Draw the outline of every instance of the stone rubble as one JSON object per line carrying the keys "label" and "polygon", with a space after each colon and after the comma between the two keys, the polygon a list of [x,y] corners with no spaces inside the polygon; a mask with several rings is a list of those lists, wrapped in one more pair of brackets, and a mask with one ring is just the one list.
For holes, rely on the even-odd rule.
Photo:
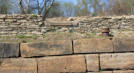
{"label": "stone rubble", "polygon": [[42,35],[46,33],[51,31],[60,32],[76,32],[80,33],[93,32],[100,32],[102,27],[106,26],[110,28],[112,31],[110,32],[113,32],[115,30],[129,30],[133,31],[134,27],[134,16],[112,16],[88,17],[89,16],[83,17],[71,17],[67,18],[65,17],[53,18],[49,18],[45,21],[42,21],[42,16],[33,14],[29,14],[23,15],[16,14],[12,15],[0,15],[0,36],[7,35],[13,35],[24,34],[28,35],[33,34]]}

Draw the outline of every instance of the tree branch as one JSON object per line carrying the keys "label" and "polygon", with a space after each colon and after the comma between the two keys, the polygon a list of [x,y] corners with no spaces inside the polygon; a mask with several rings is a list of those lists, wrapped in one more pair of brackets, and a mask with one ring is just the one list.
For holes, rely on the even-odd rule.
{"label": "tree branch", "polygon": [[22,0],[18,0],[19,6],[22,14],[23,12],[25,15],[25,11],[22,3]]}
{"label": "tree branch", "polygon": [[52,6],[53,6],[54,0],[52,0],[49,6],[45,12],[44,10],[43,20],[45,20]]}

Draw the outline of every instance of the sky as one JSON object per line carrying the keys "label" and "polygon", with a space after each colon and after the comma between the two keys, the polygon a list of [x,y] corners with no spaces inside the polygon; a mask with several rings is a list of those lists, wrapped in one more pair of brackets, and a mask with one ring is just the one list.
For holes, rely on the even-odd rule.
{"label": "sky", "polygon": [[[62,4],[66,3],[67,2],[71,2],[75,4],[73,5],[77,5],[77,1],[79,0],[54,0],[60,2]],[[105,3],[103,2],[108,3],[109,0],[101,0],[100,4],[101,3]],[[94,11],[93,8],[90,8],[91,13],[95,12]]]}
{"label": "sky", "polygon": [[77,0],[57,0],[55,1],[64,2],[62,3],[67,2],[74,2],[72,3],[77,4]]}
{"label": "sky", "polygon": [[[72,3],[77,4],[77,0],[57,0],[55,1],[64,2],[62,3],[67,2],[74,2]],[[107,2],[109,0],[102,0],[102,2]]]}

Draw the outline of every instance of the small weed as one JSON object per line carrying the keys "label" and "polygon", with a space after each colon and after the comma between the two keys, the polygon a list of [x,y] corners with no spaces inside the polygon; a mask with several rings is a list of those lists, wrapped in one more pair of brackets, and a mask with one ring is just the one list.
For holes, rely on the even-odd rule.
{"label": "small weed", "polygon": [[72,33],[75,31],[71,30],[68,32]]}
{"label": "small weed", "polygon": [[102,72],[101,68],[99,71],[100,72]]}
{"label": "small weed", "polygon": [[55,32],[56,30],[55,29],[51,29],[50,32]]}
{"label": "small weed", "polygon": [[86,33],[85,32],[85,37],[90,37],[91,35],[92,34]]}
{"label": "small weed", "polygon": [[95,36],[96,34],[96,32],[92,32],[92,35]]}
{"label": "small weed", "polygon": [[35,34],[33,35],[32,36],[33,39],[37,39],[38,37],[39,36]]}
{"label": "small weed", "polygon": [[23,43],[27,43],[27,41],[25,40],[20,41]]}
{"label": "small weed", "polygon": [[38,37],[38,35],[34,34],[32,36],[32,34],[28,36],[23,34],[19,34],[17,37],[17,38],[22,39],[29,39],[27,38],[37,39]]}
{"label": "small weed", "polygon": [[85,33],[85,37],[94,37],[98,34],[95,32],[87,32],[89,33]]}
{"label": "small weed", "polygon": [[26,37],[22,34],[20,34],[16,37],[20,39],[22,39]]}
{"label": "small weed", "polygon": [[37,14],[32,14],[32,17],[37,17]]}

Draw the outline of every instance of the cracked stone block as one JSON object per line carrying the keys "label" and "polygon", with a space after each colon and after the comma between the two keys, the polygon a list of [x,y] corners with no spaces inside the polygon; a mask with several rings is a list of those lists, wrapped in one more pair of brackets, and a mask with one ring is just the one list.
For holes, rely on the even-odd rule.
{"label": "cracked stone block", "polygon": [[112,73],[134,73],[134,70],[120,70],[119,71],[115,71]]}
{"label": "cracked stone block", "polygon": [[4,59],[0,60],[0,73],[37,73],[37,63],[35,59],[27,59],[17,58],[19,59],[13,58],[14,59],[9,58],[11,59]]}
{"label": "cracked stone block", "polygon": [[56,40],[52,41],[48,41],[36,43],[21,43],[20,47],[21,51],[21,56],[23,57],[27,57],[42,56],[55,55],[59,55],[72,54],[73,53],[72,48],[72,41],[70,40],[60,40],[54,41]]}
{"label": "cracked stone block", "polygon": [[39,68],[38,73],[74,73],[72,72],[77,73],[82,73],[86,72],[86,68],[85,57],[80,55],[76,55],[74,56],[64,56],[52,57],[42,58],[38,60],[38,70]]}
{"label": "cracked stone block", "polygon": [[114,44],[114,52],[133,52],[134,50],[134,39],[115,39],[113,40]]}
{"label": "cracked stone block", "polygon": [[19,43],[0,43],[0,56],[1,58],[10,57],[18,57],[19,55]]}
{"label": "cracked stone block", "polygon": [[97,54],[94,54],[90,55],[86,55],[87,70],[89,71],[93,71],[94,72],[99,70],[99,62],[98,55]]}
{"label": "cracked stone block", "polygon": [[100,65],[103,70],[111,69],[109,70],[113,69],[111,70],[118,69],[122,69],[120,70],[129,69],[133,69],[134,67],[134,53],[116,53],[112,54],[101,54],[100,57]]}
{"label": "cracked stone block", "polygon": [[92,38],[94,39],[82,39],[74,40],[74,53],[94,53],[107,52],[113,52],[113,45],[111,40],[107,39],[96,39]]}

